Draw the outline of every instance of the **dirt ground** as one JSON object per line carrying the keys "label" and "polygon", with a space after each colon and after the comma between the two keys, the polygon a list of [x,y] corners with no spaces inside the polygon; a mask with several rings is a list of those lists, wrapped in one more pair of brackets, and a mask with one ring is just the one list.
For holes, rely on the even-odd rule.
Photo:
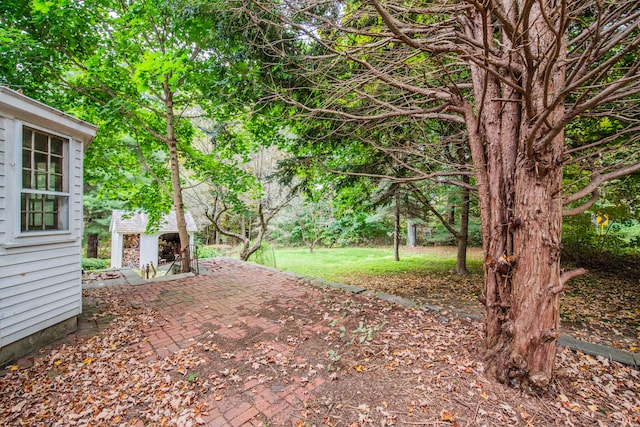
{"label": "dirt ground", "polygon": [[[556,378],[548,390],[538,394],[497,383],[485,370],[482,345],[483,323],[452,315],[454,311],[468,311],[476,306],[466,289],[473,277],[454,279],[450,276],[398,280],[392,287],[399,293],[448,307],[449,313],[397,306],[376,298],[313,287],[301,281],[246,264],[242,266],[242,278],[209,282],[231,268],[223,261],[211,261],[212,276],[160,284],[151,298],[141,299],[146,284],[133,291],[122,287],[84,290],[88,321],[98,322],[98,328],[46,348],[42,352],[5,369],[0,376],[0,426],[38,425],[121,426],[350,426],[640,426],[640,370],[563,349],[558,352]],[[221,309],[212,319],[191,324],[197,331],[173,350],[162,352],[160,347],[148,347],[160,329],[179,334],[185,329],[175,328],[175,319],[197,314],[200,307],[215,310],[203,292],[213,286],[219,287],[215,298]],[[610,306],[607,316],[615,316],[611,302],[601,295],[602,301],[571,302],[574,324],[587,325],[586,335],[594,334],[599,323],[590,323],[593,315]],[[413,282],[441,283],[442,295],[420,295]],[[250,290],[255,282],[261,286],[249,300],[232,299],[236,289]],[[608,333],[614,330],[615,320],[606,324]],[[380,284],[390,284],[390,278],[378,278]],[[593,322],[605,322],[608,318],[600,316]],[[168,327],[171,312],[173,329]]]}

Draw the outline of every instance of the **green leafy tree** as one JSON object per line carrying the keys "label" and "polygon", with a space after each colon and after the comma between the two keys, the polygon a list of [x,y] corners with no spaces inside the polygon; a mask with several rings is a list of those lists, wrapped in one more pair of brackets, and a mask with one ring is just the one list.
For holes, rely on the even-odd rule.
{"label": "green leafy tree", "polygon": [[[421,124],[400,118],[368,122],[361,120],[336,124],[329,120],[322,121],[315,119],[300,121],[296,129],[300,137],[285,148],[295,154],[291,165],[283,165],[282,175],[291,174],[301,177],[303,184],[310,175],[314,177],[306,186],[306,195],[319,179],[325,184],[329,183],[337,189],[338,194],[355,196],[343,200],[355,206],[397,206],[389,215],[399,219],[400,214],[412,218],[421,218],[428,223],[430,214],[443,224],[458,245],[456,272],[466,274],[466,255],[468,235],[469,201],[472,188],[469,171],[462,171],[457,180],[455,173],[443,165],[443,159],[466,168],[470,159],[461,142],[465,135],[454,126],[446,127],[434,121]],[[460,217],[457,228],[450,216],[439,213],[429,195],[420,190],[431,182],[451,184],[446,187],[453,191],[459,186],[462,199],[458,213]],[[368,181],[370,185],[353,190],[354,183]],[[400,236],[399,226],[394,226],[394,236]],[[399,238],[394,240],[395,252],[397,257]],[[433,139],[441,141],[435,148],[432,143]],[[396,188],[402,197],[397,201]],[[328,177],[327,171],[335,176]]]}
{"label": "green leafy tree", "polygon": [[242,246],[239,258],[246,260],[261,247],[270,222],[291,200],[293,196],[289,188],[278,184],[272,175],[283,155],[276,147],[281,140],[288,138],[286,123],[278,120],[277,111],[260,115],[256,114],[239,115],[236,119],[200,125],[206,137],[196,150],[192,150],[186,164],[193,172],[190,181],[197,184],[194,189],[199,188],[198,192],[190,191],[194,206],[207,218],[218,233],[239,241]]}
{"label": "green leafy tree", "polygon": [[[268,1],[238,2],[238,11],[251,16],[257,28],[283,27],[298,31],[298,42],[308,50],[291,58],[290,71],[299,70],[295,87],[273,89],[275,96],[318,118],[327,118],[335,122],[380,121],[401,116],[418,121],[437,120],[464,126],[473,168],[449,163],[437,171],[422,171],[449,181],[454,174],[473,173],[480,208],[485,262],[486,343],[488,367],[500,381],[530,390],[547,387],[553,377],[559,322],[559,296],[568,280],[585,272],[581,269],[560,272],[561,228],[564,206],[573,214],[593,206],[594,192],[601,184],[640,170],[637,130],[640,60],[637,55],[640,39],[637,1],[597,2],[553,2],[513,1],[408,3],[400,1],[338,2],[314,1],[284,4]],[[564,134],[568,124],[584,117],[607,117],[621,128],[616,138],[571,144]],[[584,179],[569,187],[563,183],[563,169],[571,163],[598,159],[586,163]],[[274,45],[261,44],[272,49],[273,57],[291,56]],[[323,95],[319,98],[308,97],[309,87]]]}
{"label": "green leafy tree", "polygon": [[276,222],[274,229],[270,233],[274,239],[290,245],[303,245],[308,247],[311,253],[319,245],[328,242],[329,235],[326,231],[334,219],[332,213],[331,200],[318,194],[314,199],[303,199],[301,196],[296,199],[295,203],[291,203]]}
{"label": "green leafy tree", "polygon": [[[116,126],[121,132],[117,139],[142,165],[145,175],[153,179],[141,187],[145,190],[136,192],[138,199],[130,202],[148,211],[152,220],[158,220],[170,205],[176,212],[184,269],[189,269],[189,240],[184,217],[180,162],[188,154],[193,135],[192,117],[208,113],[214,95],[220,100],[229,94],[229,74],[240,80],[245,76],[228,72],[232,62],[225,55],[231,47],[215,36],[216,25],[190,12],[187,2],[165,0],[161,1],[141,0],[130,2],[99,0],[83,2],[35,0],[27,5],[23,2],[3,3],[2,34],[5,40],[13,35],[20,34],[3,49],[3,54],[12,55],[11,66],[17,70],[27,64],[47,71],[32,75],[33,91],[39,78],[44,78],[58,90],[70,90],[77,95],[72,109],[82,112],[86,109],[98,110],[102,126]],[[92,150],[106,149],[102,144],[94,144]],[[16,72],[7,75],[14,81]],[[137,173],[135,168],[128,173]]]}
{"label": "green leafy tree", "polygon": [[86,258],[99,258],[99,240],[109,237],[110,216],[113,209],[122,209],[124,203],[117,201],[110,201],[107,203],[98,197],[96,191],[89,190],[85,190],[83,200],[84,239],[86,243]]}

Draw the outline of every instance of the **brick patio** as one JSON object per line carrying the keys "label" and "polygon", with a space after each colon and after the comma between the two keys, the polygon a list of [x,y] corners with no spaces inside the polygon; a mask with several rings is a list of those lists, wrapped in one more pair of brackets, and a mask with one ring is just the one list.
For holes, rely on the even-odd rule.
{"label": "brick patio", "polygon": [[[143,331],[147,339],[140,346],[139,351],[152,359],[165,357],[180,349],[189,347],[208,330],[215,330],[217,337],[227,340],[238,340],[243,338],[247,330],[259,331],[254,339],[272,347],[274,352],[288,352],[287,345],[281,342],[268,342],[269,337],[277,336],[282,327],[282,323],[268,316],[256,316],[265,301],[275,301],[282,307],[299,305],[301,301],[308,301],[322,295],[322,291],[286,274],[262,268],[231,259],[205,260],[206,274],[174,280],[152,281],[141,285],[119,284],[109,287],[112,293],[124,298],[135,306],[154,309],[159,317],[152,326]],[[301,420],[300,409],[305,401],[313,398],[313,391],[324,383],[320,377],[309,382],[290,381],[286,384],[260,383],[255,380],[247,381],[242,387],[243,393],[230,395],[218,400],[211,397],[208,403],[208,415],[204,418],[207,426],[235,426],[294,425]],[[99,329],[104,326],[88,320],[86,314],[81,321],[81,331]],[[309,328],[317,332],[326,327],[320,325]]]}

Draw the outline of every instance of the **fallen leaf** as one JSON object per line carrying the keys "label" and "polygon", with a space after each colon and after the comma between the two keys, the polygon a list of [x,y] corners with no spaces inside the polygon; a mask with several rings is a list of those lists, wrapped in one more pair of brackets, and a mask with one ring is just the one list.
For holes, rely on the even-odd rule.
{"label": "fallen leaf", "polygon": [[453,414],[448,411],[444,410],[441,414],[441,420],[444,421],[453,422],[455,421],[455,417],[454,414]]}
{"label": "fallen leaf", "polygon": [[22,411],[22,410],[27,403],[28,402],[26,399],[19,402],[19,403],[11,407],[11,412],[18,412]]}

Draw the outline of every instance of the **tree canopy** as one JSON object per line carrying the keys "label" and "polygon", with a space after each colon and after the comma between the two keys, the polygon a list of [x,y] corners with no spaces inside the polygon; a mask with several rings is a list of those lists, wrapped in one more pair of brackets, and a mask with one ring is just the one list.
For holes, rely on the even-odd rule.
{"label": "tree canopy", "polygon": [[[25,93],[77,113],[80,117],[97,120],[102,129],[89,154],[87,168],[106,183],[104,191],[126,188],[135,191],[128,196],[131,206],[145,209],[156,222],[171,206],[176,212],[183,259],[189,260],[189,239],[184,218],[180,164],[189,154],[194,135],[193,118],[210,115],[216,105],[229,109],[229,94],[243,94],[245,83],[250,80],[250,70],[243,58],[235,55],[237,46],[232,39],[221,39],[217,33],[221,27],[210,19],[204,20],[183,1],[147,1],[125,2],[106,0],[79,2],[59,1],[9,2],[2,5],[2,38],[9,40],[2,52],[8,59],[3,65],[3,83],[24,89]],[[20,69],[29,68],[34,75],[20,81]],[[58,95],[48,96],[42,94],[50,88]],[[147,179],[127,179],[127,173],[131,177],[142,175]],[[107,185],[117,179],[118,185]],[[188,268],[188,262],[183,262],[183,269]]]}
{"label": "tree canopy", "polygon": [[[293,86],[274,88],[272,96],[305,111],[310,118],[325,118],[341,124],[382,123],[400,117],[423,124],[427,119],[465,126],[465,142],[471,154],[475,184],[480,203],[485,259],[485,299],[487,307],[487,358],[498,379],[525,388],[545,387],[552,376],[558,325],[558,296],[568,279],[584,272],[578,269],[560,274],[560,260],[562,214],[584,211],[596,202],[598,185],[640,170],[637,126],[640,61],[635,53],[640,43],[638,3],[634,1],[608,2],[589,1],[541,3],[532,1],[436,2],[409,4],[403,2],[355,1],[333,2],[312,0],[304,2],[236,2],[237,12],[249,16],[254,28],[266,29],[254,39],[255,46],[270,53],[275,63],[289,57],[288,71],[296,76]],[[605,138],[579,138],[577,123],[588,119],[601,121],[616,131]],[[422,173],[435,180],[464,172],[468,166],[446,162],[446,167]],[[282,37],[299,47],[294,56],[272,40],[273,27],[283,27]],[[563,182],[563,169],[579,164],[581,172],[571,184]],[[354,135],[362,128],[353,125]]]}

